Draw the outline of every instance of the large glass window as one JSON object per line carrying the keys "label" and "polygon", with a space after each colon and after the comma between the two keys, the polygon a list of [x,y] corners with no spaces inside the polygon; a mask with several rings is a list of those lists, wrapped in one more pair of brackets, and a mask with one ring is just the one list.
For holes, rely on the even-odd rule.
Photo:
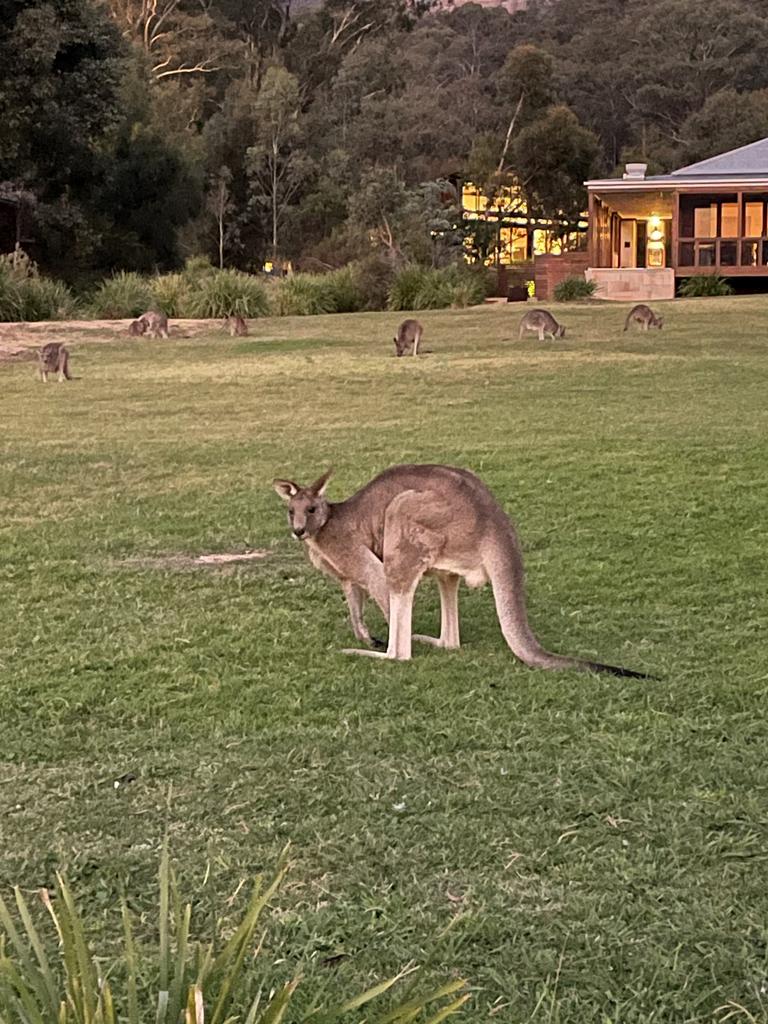
{"label": "large glass window", "polygon": [[744,241],[742,244],[742,255],[741,262],[743,266],[758,266],[759,262],[759,242],[755,241]]}
{"label": "large glass window", "polygon": [[715,252],[716,244],[712,242],[698,244],[698,265],[708,267],[715,266]]}
{"label": "large glass window", "polygon": [[763,219],[764,203],[760,201],[746,201],[744,208],[744,236],[751,238],[758,238],[762,236],[763,232]]}
{"label": "large glass window", "polygon": [[739,235],[738,212],[739,208],[737,203],[722,203],[721,208],[721,223],[720,236],[724,238],[737,238]]}
{"label": "large glass window", "polygon": [[694,236],[700,238],[713,238],[717,236],[717,204],[713,203],[709,205],[696,208],[694,212]]}
{"label": "large glass window", "polygon": [[731,267],[737,265],[737,261],[738,241],[722,241],[720,244],[720,265]]}
{"label": "large glass window", "polygon": [[694,266],[694,242],[684,242],[680,244],[679,266]]}

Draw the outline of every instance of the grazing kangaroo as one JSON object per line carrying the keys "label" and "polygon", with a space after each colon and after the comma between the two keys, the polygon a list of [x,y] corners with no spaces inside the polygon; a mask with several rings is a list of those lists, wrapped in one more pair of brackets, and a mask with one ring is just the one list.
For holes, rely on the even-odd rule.
{"label": "grazing kangaroo", "polygon": [[47,383],[47,375],[54,372],[58,373],[58,379],[59,383],[72,379],[69,369],[69,352],[63,343],[46,343],[38,352],[38,370],[40,379],[43,383]]}
{"label": "grazing kangaroo", "polygon": [[[345,501],[331,504],[324,496],[331,470],[307,487],[279,478],[272,485],[288,506],[288,518],[294,536],[304,542],[312,565],[341,582],[356,639],[369,646],[374,644],[362,617],[366,593],[373,598],[390,624],[387,651],[351,650],[344,652],[401,660],[410,660],[412,638],[447,649],[459,648],[458,587],[462,577],[471,588],[490,581],[503,634],[514,655],[533,668],[590,670],[634,678],[648,678],[631,670],[551,653],[543,648],[533,634],[527,618],[522,554],[514,526],[486,486],[473,472],[442,465],[398,465],[383,472]],[[436,575],[441,601],[440,637],[411,636],[412,606],[418,584],[424,574]]]}
{"label": "grazing kangaroo", "polygon": [[634,306],[628,313],[623,330],[627,331],[631,323],[635,322],[639,324],[644,331],[648,331],[651,327],[661,329],[663,325],[663,317],[656,315],[648,305],[640,303]]}
{"label": "grazing kangaroo", "polygon": [[128,335],[135,337],[144,335],[147,329],[147,325],[146,321],[140,320],[134,320],[129,325],[127,329]]}
{"label": "grazing kangaroo", "polygon": [[519,331],[519,339],[523,338],[524,331],[537,332],[539,342],[544,341],[546,335],[550,335],[552,339],[565,337],[566,328],[558,323],[554,316],[546,310],[530,310],[524,314],[520,322]]}
{"label": "grazing kangaroo", "polygon": [[224,319],[223,325],[232,337],[236,336],[241,337],[248,335],[248,328],[245,320],[242,316],[236,315],[230,315]]}
{"label": "grazing kangaroo", "polygon": [[399,357],[405,354],[412,346],[412,352],[413,356],[417,356],[419,347],[423,334],[423,327],[416,319],[406,319],[400,325],[394,340],[397,356]]}
{"label": "grazing kangaroo", "polygon": [[168,319],[165,313],[152,311],[147,311],[139,317],[139,321],[145,324],[145,333],[150,337],[156,338],[160,337],[169,338],[168,323]]}

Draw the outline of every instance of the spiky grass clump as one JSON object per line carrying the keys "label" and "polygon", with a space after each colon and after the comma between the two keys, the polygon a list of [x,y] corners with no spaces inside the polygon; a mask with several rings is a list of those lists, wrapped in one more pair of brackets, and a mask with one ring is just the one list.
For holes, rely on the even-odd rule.
{"label": "spiky grass clump", "polygon": [[328,295],[332,308],[332,312],[339,313],[347,313],[358,312],[365,309],[367,304],[367,298],[357,268],[353,264],[331,272],[321,277],[322,284]]}
{"label": "spiky grass clump", "polygon": [[187,307],[187,315],[194,318],[218,318],[234,315],[239,315],[245,318],[254,318],[269,315],[269,303],[265,287],[256,277],[233,269],[226,269],[203,274],[199,278],[194,289],[190,292]]}
{"label": "spiky grass clump", "polygon": [[169,317],[179,318],[187,316],[190,303],[192,284],[186,275],[181,273],[169,273],[156,276],[151,282],[153,308],[163,312]]}
{"label": "spiky grass clump", "polygon": [[[258,878],[239,924],[227,940],[222,938],[222,920],[215,921],[210,941],[196,940],[192,934],[192,902],[183,905],[169,864],[167,842],[161,859],[157,945],[136,942],[133,921],[125,899],[122,904],[123,950],[117,957],[96,956],[87,939],[84,919],[68,883],[58,874],[56,898],[45,888],[39,894],[53,923],[56,954],[49,957],[47,950],[54,944],[35,926],[33,913],[18,887],[14,891],[17,915],[0,899],[0,1020],[22,1024],[140,1024],[151,1019],[159,1024],[244,1022],[248,1024],[279,1024],[293,1005],[300,978],[269,978],[258,959],[262,946],[256,933],[264,912],[288,871],[285,852],[272,879],[266,885]],[[435,1024],[458,1012],[468,998],[463,981],[453,981],[425,994],[412,996],[413,983],[402,1002],[377,1018],[390,1024],[406,1024],[417,1019]],[[406,970],[337,1006],[321,1007],[322,996],[311,1001],[313,1016],[331,1024],[353,1011],[376,1002],[412,970]]]}
{"label": "spiky grass clump", "polygon": [[89,312],[94,318],[109,319],[121,319],[137,317],[152,307],[153,301],[152,287],[149,281],[137,273],[121,271],[105,279],[97,286],[88,303]]}
{"label": "spiky grass clump", "polygon": [[559,302],[566,302],[584,300],[593,296],[597,287],[596,282],[587,280],[581,276],[574,275],[563,280],[554,288],[554,299]]}
{"label": "spiky grass clump", "polygon": [[0,320],[13,321],[38,321],[68,319],[75,314],[76,302],[68,287],[63,282],[40,275],[36,264],[18,247],[14,252],[0,257]]}
{"label": "spiky grass clump", "polygon": [[486,277],[458,266],[435,269],[412,264],[402,268],[395,276],[390,289],[387,305],[390,310],[420,310],[446,308],[451,306],[464,307],[481,303],[486,295]]}
{"label": "spiky grass clump", "polygon": [[685,280],[679,288],[680,296],[688,298],[711,297],[725,297],[733,294],[733,288],[724,278],[718,275],[695,275]]}
{"label": "spiky grass clump", "polygon": [[330,313],[334,312],[334,305],[330,291],[323,283],[323,275],[295,274],[281,280],[275,284],[272,299],[273,312],[280,316],[304,316]]}

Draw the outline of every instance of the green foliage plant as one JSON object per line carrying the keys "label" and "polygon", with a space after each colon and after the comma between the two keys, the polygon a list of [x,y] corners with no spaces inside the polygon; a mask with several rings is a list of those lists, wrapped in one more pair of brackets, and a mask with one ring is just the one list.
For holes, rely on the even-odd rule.
{"label": "green foliage plant", "polygon": [[13,252],[0,256],[0,319],[10,321],[36,321],[57,320],[71,318],[75,311],[76,305],[74,298],[67,286],[62,282],[40,275],[36,264],[18,245]]}
{"label": "green foliage plant", "polygon": [[197,286],[190,294],[187,306],[187,315],[193,318],[217,318],[233,315],[239,315],[246,318],[254,318],[268,315],[270,308],[266,289],[259,279],[252,275],[233,269],[227,269],[203,275],[197,282]]}
{"label": "green foliage plant", "polygon": [[[259,957],[263,946],[262,917],[288,872],[287,856],[284,850],[272,879],[257,878],[238,925],[229,934],[220,918],[212,923],[213,936],[207,941],[196,939],[192,931],[193,902],[182,903],[165,842],[160,865],[157,931],[152,940],[139,941],[135,935],[133,917],[126,901],[122,900],[122,946],[118,954],[96,955],[88,940],[84,916],[66,879],[57,874],[55,895],[45,888],[39,894],[54,927],[53,943],[35,921],[36,915],[19,888],[14,888],[15,914],[0,896],[0,1021],[4,1024],[142,1024],[151,1020],[158,1024],[274,1024],[287,1020],[300,979],[266,978]],[[313,1000],[310,1014],[300,1016],[331,1024],[366,1006],[366,1019],[384,1024],[404,1024],[417,1020],[434,1024],[456,1014],[469,997],[464,980],[455,980],[416,996],[410,983],[400,1004],[378,1011],[383,996],[414,970],[409,968],[336,1006],[322,1006],[322,996]]]}
{"label": "green foliage plant", "polygon": [[566,302],[583,300],[591,298],[594,294],[597,286],[594,281],[589,281],[581,276],[574,275],[564,279],[554,288],[554,297],[557,302]]}
{"label": "green foliage plant", "polygon": [[153,306],[153,296],[151,283],[145,278],[134,272],[120,271],[101,281],[91,296],[88,306],[91,316],[98,319],[120,319],[137,317]]}
{"label": "green foliage plant", "polygon": [[722,276],[716,275],[695,275],[686,279],[679,288],[679,294],[683,297],[688,298],[711,297],[721,297],[733,295],[733,288]]}

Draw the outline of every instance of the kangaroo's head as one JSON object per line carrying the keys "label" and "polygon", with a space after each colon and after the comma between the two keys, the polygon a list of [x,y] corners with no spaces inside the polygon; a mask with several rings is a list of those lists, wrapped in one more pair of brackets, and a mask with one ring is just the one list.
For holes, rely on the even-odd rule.
{"label": "kangaroo's head", "polygon": [[393,340],[395,345],[396,350],[396,354],[398,357],[402,356],[405,349],[405,344],[400,341],[399,337],[395,336]]}
{"label": "kangaroo's head", "polygon": [[288,518],[294,538],[305,541],[315,536],[327,522],[330,514],[330,505],[324,496],[325,488],[334,470],[330,469],[307,488],[288,480],[277,479],[273,481],[273,488],[288,505]]}
{"label": "kangaroo's head", "polygon": [[658,316],[654,318],[654,326],[658,328],[658,329],[662,329],[663,325],[663,317]]}
{"label": "kangaroo's head", "polygon": [[559,324],[556,334],[556,336],[561,338],[565,336],[566,332],[566,328],[564,326],[560,325]]}

